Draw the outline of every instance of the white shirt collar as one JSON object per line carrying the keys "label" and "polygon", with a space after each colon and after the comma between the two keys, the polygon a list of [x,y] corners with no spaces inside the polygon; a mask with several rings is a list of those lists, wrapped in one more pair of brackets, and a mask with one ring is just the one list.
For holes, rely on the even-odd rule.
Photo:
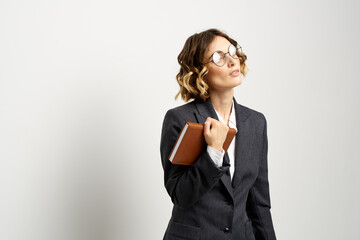
{"label": "white shirt collar", "polygon": [[[229,127],[232,128],[236,129],[237,131],[236,123],[235,112],[234,101],[233,99],[231,114],[230,113],[229,123]],[[225,122],[220,115],[215,109],[214,107],[214,109],[218,117],[219,121],[224,122],[222,123],[226,124]]]}

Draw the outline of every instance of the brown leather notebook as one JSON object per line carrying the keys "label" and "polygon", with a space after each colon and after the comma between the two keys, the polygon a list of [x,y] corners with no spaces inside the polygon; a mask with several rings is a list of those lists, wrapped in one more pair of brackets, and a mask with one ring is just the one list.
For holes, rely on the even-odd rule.
{"label": "brown leather notebook", "polygon": [[[174,164],[185,165],[192,165],[199,156],[203,148],[206,143],[205,138],[203,134],[204,124],[188,122],[185,122],[183,127],[171,152],[169,156],[169,160]],[[227,137],[223,145],[224,152],[226,152],[232,140],[236,133],[236,129],[230,128],[228,132]]]}

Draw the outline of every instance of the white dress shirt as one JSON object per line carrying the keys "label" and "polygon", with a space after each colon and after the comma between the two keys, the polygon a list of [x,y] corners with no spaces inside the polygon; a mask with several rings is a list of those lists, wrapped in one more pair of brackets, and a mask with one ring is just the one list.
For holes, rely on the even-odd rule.
{"label": "white dress shirt", "polygon": [[[223,158],[225,154],[224,150],[221,152],[208,145],[207,150],[211,158],[218,167],[221,167],[223,162]],[[228,154],[230,161],[230,169],[229,167],[231,179],[232,178],[234,173],[235,167],[235,145],[236,137],[234,137],[228,149]],[[229,119],[229,127],[232,128],[236,129],[237,132],[235,113],[234,102],[233,100],[231,113]],[[216,113],[219,120],[220,121],[226,124],[218,112],[214,109]]]}

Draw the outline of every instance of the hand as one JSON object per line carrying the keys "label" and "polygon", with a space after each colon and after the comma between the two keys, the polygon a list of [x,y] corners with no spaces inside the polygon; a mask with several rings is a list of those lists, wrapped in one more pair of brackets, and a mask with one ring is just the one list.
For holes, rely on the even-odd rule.
{"label": "hand", "polygon": [[224,150],[222,149],[223,145],[226,139],[227,134],[229,130],[229,127],[222,122],[217,120],[210,117],[208,117],[205,122],[204,125],[204,135],[206,143],[210,146],[220,151]]}

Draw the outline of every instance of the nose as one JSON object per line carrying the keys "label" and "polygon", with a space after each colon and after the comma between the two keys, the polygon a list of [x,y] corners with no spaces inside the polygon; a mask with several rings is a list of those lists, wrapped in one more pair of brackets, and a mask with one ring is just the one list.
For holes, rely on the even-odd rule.
{"label": "nose", "polygon": [[225,61],[227,57],[228,61],[227,59],[228,63],[227,61],[228,64],[230,68],[231,67],[235,65],[236,64],[235,60],[237,60],[233,58],[228,54],[225,55]]}

